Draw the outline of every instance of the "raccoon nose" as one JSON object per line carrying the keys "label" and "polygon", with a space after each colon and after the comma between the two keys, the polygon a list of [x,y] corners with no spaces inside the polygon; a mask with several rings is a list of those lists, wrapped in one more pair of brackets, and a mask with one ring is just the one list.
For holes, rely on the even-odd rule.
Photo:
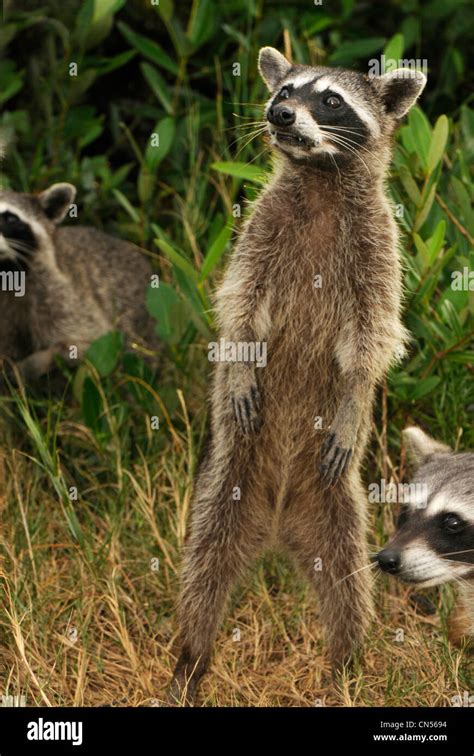
{"label": "raccoon nose", "polygon": [[293,108],[283,102],[270,108],[267,115],[268,119],[273,125],[280,126],[285,126],[292,125],[296,119],[296,114]]}
{"label": "raccoon nose", "polygon": [[390,574],[396,574],[399,572],[401,563],[400,556],[399,552],[393,549],[384,549],[377,555],[377,559],[378,565],[381,570]]}

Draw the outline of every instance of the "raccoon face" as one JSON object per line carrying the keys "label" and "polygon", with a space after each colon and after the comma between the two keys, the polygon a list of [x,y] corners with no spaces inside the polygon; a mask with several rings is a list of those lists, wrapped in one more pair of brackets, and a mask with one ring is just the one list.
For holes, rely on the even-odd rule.
{"label": "raccoon face", "polygon": [[47,250],[50,246],[49,242],[55,225],[62,220],[75,196],[75,188],[68,184],[55,184],[45,191],[36,196],[7,191],[0,191],[0,271],[29,270],[33,261],[43,250]]}
{"label": "raccoon face", "polygon": [[0,209],[0,271],[26,270],[30,259],[37,248],[38,244],[37,238],[33,232],[29,223],[24,221],[15,211],[17,208],[7,205],[4,210]]}
{"label": "raccoon face", "polygon": [[410,497],[405,501],[397,532],[377,556],[378,565],[382,570],[406,582],[428,587],[454,580],[474,579],[474,453],[453,454],[450,449],[428,437],[418,428],[410,428],[403,432],[409,447],[419,466],[413,481],[412,489],[426,492],[422,498]]}
{"label": "raccoon face", "polygon": [[272,145],[293,160],[337,166],[360,160],[361,166],[369,162],[372,151],[375,157],[380,151],[381,141],[390,136],[397,120],[405,114],[415,102],[427,80],[422,73],[401,69],[379,77],[370,78],[360,73],[324,67],[292,66],[278,51],[266,46],[259,53],[259,71],[272,94],[264,110]]}

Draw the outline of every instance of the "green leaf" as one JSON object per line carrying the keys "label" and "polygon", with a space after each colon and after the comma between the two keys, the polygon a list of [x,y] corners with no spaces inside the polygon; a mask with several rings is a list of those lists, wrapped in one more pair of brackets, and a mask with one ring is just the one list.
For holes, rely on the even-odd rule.
{"label": "green leaf", "polygon": [[421,201],[421,194],[419,189],[409,170],[405,165],[401,165],[399,169],[399,174],[401,182],[411,201],[418,207]]}
{"label": "green leaf", "polygon": [[178,75],[178,66],[156,42],[135,32],[126,24],[122,22],[118,22],[117,26],[129,43],[143,55],[154,63],[175,75]]}
{"label": "green leaf", "polygon": [[94,2],[86,1],[83,15],[79,14],[77,31],[79,40],[82,46],[89,48],[96,46],[108,36],[113,26],[114,14],[124,5],[126,0],[92,0]]}
{"label": "green leaf", "polygon": [[221,259],[223,255],[228,242],[232,234],[233,230],[232,226],[227,225],[222,228],[217,237],[210,247],[206,255],[201,269],[200,278],[201,283],[205,281]]}
{"label": "green leaf", "polygon": [[329,56],[329,62],[334,65],[345,65],[361,58],[365,58],[370,55],[379,51],[383,46],[386,40],[386,37],[369,37],[371,38],[357,39],[344,42],[338,46],[336,50]]}
{"label": "green leaf", "polygon": [[208,39],[214,34],[218,20],[218,15],[210,0],[200,0],[200,3],[193,3],[193,11],[188,25],[187,36],[191,41],[196,51]]}
{"label": "green leaf", "polygon": [[469,232],[472,233],[474,224],[474,219],[471,199],[468,191],[464,185],[455,175],[451,175],[450,182],[451,186],[455,193],[457,204],[461,212],[461,216]]}
{"label": "green leaf", "polygon": [[113,189],[113,193],[119,203],[125,210],[133,221],[137,224],[140,222],[140,216],[137,210],[133,207],[129,201],[121,191],[117,189]]}
{"label": "green leaf", "polygon": [[436,184],[434,184],[431,189],[425,202],[422,208],[416,217],[414,227],[414,231],[418,231],[422,227],[426,220],[429,214],[435,197],[436,191]]}
{"label": "green leaf", "polygon": [[419,107],[415,107],[410,111],[409,118],[409,125],[413,139],[414,144],[423,166],[426,170],[428,163],[428,154],[431,141],[431,129],[428,120]]}
{"label": "green leaf", "polygon": [[439,307],[443,321],[447,324],[455,336],[457,341],[463,338],[463,328],[454,304],[448,299],[444,299]]}
{"label": "green leaf", "polygon": [[449,132],[449,123],[447,118],[445,115],[441,115],[437,120],[437,121],[432,134],[427,159],[427,169],[430,174],[442,158],[443,156],[447,141]]}
{"label": "green leaf", "polygon": [[403,34],[405,46],[405,49],[409,49],[418,39],[420,35],[420,20],[417,16],[413,15],[405,18],[401,26],[401,33]]}
{"label": "green leaf", "polygon": [[70,139],[78,141],[78,144],[81,149],[89,144],[97,138],[102,133],[103,127],[103,116],[97,117],[95,107],[86,105],[70,109],[65,119],[63,135],[66,141]]}
{"label": "green leaf", "polygon": [[406,125],[399,129],[399,137],[403,145],[407,152],[411,154],[416,152],[416,148],[411,128],[407,125]]}
{"label": "green leaf", "polygon": [[171,262],[179,268],[191,279],[196,282],[198,281],[198,274],[189,261],[172,247],[169,243],[162,239],[155,239],[155,243]]}
{"label": "green leaf", "polygon": [[239,178],[251,181],[257,184],[262,185],[266,183],[267,175],[266,169],[240,162],[216,162],[211,164],[211,168],[225,174]]}
{"label": "green leaf", "polygon": [[164,108],[168,115],[172,115],[173,111],[170,92],[164,79],[154,67],[147,63],[143,62],[141,65],[142,72],[147,82],[155,95]]}
{"label": "green leaf", "polygon": [[429,264],[431,265],[435,260],[443,246],[445,237],[446,228],[446,224],[445,220],[438,221],[438,223],[434,233],[432,237],[428,239],[427,244],[429,251]]}
{"label": "green leaf", "polygon": [[0,69],[0,104],[4,103],[15,95],[20,91],[24,83],[24,70],[17,71],[14,62],[8,60],[3,62],[2,63]]}
{"label": "green leaf", "polygon": [[417,400],[426,395],[432,391],[439,385],[441,378],[438,376],[431,376],[425,379],[417,380],[416,386],[409,392],[409,398],[413,401]]}
{"label": "green leaf", "polygon": [[168,116],[157,122],[155,126],[154,130],[150,136],[144,159],[146,166],[151,173],[155,172],[158,165],[166,156],[169,152],[173,143],[175,132],[175,122],[174,118]]}
{"label": "green leaf", "polygon": [[404,49],[404,39],[403,34],[397,33],[390,39],[384,49],[383,53],[385,57],[385,72],[388,72],[399,67],[399,62],[402,57]]}
{"label": "green leaf", "polygon": [[103,18],[114,14],[124,6],[126,0],[94,0],[94,4],[93,23],[99,22]]}
{"label": "green leaf", "polygon": [[318,12],[318,18],[314,20],[315,21],[305,28],[305,34],[309,37],[331,26],[334,26],[336,22],[334,18],[328,14],[320,16]]}
{"label": "green leaf", "polygon": [[84,45],[88,34],[92,24],[92,20],[94,12],[94,0],[85,0],[76,17],[76,26],[75,35],[81,45]]}
{"label": "green leaf", "polygon": [[103,58],[91,56],[87,56],[84,61],[85,65],[92,67],[96,71],[98,76],[103,76],[125,65],[138,54],[135,50],[128,50],[124,52],[108,58]]}
{"label": "green leaf", "polygon": [[185,331],[189,324],[189,316],[186,304],[172,287],[164,283],[160,283],[160,286],[156,288],[150,286],[147,293],[146,304],[148,310],[152,316],[157,320],[156,333],[161,339],[171,345],[177,345],[180,341]]}
{"label": "green leaf", "polygon": [[137,184],[137,191],[139,199],[142,204],[146,204],[152,197],[156,183],[156,175],[148,169],[146,165],[143,165],[139,173]]}
{"label": "green leaf", "polygon": [[465,151],[471,158],[474,154],[474,111],[465,105],[461,106],[461,117],[460,121],[462,134],[465,145]]}
{"label": "green leaf", "polygon": [[83,382],[82,387],[81,407],[82,415],[87,426],[93,429],[97,433],[100,427],[100,421],[103,409],[102,406],[102,399],[99,391],[90,376],[86,376]]}
{"label": "green leaf", "polygon": [[86,353],[86,358],[95,368],[101,377],[109,375],[115,368],[121,356],[123,345],[123,336],[121,332],[116,331],[112,331],[105,334],[94,341],[88,349]]}
{"label": "green leaf", "polygon": [[418,252],[421,259],[423,269],[429,267],[430,261],[430,252],[428,247],[422,239],[417,233],[414,233],[413,236],[416,248]]}

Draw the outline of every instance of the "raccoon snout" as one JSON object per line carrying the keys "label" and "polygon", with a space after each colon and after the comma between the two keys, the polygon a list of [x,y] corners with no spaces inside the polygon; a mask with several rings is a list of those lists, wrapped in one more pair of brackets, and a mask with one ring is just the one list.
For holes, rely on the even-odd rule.
{"label": "raccoon snout", "polygon": [[271,124],[278,126],[288,126],[293,124],[296,119],[296,114],[294,109],[286,103],[280,103],[268,109],[267,117]]}
{"label": "raccoon snout", "polygon": [[377,561],[378,565],[382,571],[395,575],[399,573],[401,565],[401,560],[400,553],[394,549],[387,548],[379,552],[377,556]]}

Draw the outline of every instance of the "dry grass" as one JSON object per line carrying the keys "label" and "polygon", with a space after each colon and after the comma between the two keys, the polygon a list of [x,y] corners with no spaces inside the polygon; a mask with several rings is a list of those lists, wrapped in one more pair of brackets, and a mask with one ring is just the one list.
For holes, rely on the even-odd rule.
{"label": "dry grass", "polygon": [[[171,650],[174,637],[173,604],[176,595],[179,558],[190,500],[191,474],[195,458],[193,434],[187,418],[187,409],[181,395],[181,422],[168,428],[167,440],[160,453],[137,452],[131,465],[118,464],[114,445],[98,454],[87,429],[63,416],[57,427],[57,452],[65,485],[80,479],[82,492],[74,507],[85,536],[82,548],[72,536],[65,507],[60,503],[60,485],[51,485],[51,473],[37,465],[43,455],[25,442],[33,437],[12,421],[12,404],[5,404],[2,428],[0,505],[2,549],[0,627],[0,669],[2,694],[26,695],[27,705],[76,706],[125,705],[161,705],[173,662]],[[317,613],[317,603],[283,558],[273,555],[261,562],[236,594],[226,622],[219,635],[214,663],[202,686],[201,703],[210,706],[413,706],[449,706],[452,697],[469,689],[467,658],[447,645],[443,626],[453,600],[449,589],[437,596],[438,615],[420,616],[407,599],[410,592],[394,583],[377,580],[378,617],[361,666],[343,681],[339,690],[332,688]],[[377,539],[394,525],[386,510],[376,517]],[[36,425],[46,435],[47,417]],[[403,629],[403,641],[396,640],[398,631]]]}

